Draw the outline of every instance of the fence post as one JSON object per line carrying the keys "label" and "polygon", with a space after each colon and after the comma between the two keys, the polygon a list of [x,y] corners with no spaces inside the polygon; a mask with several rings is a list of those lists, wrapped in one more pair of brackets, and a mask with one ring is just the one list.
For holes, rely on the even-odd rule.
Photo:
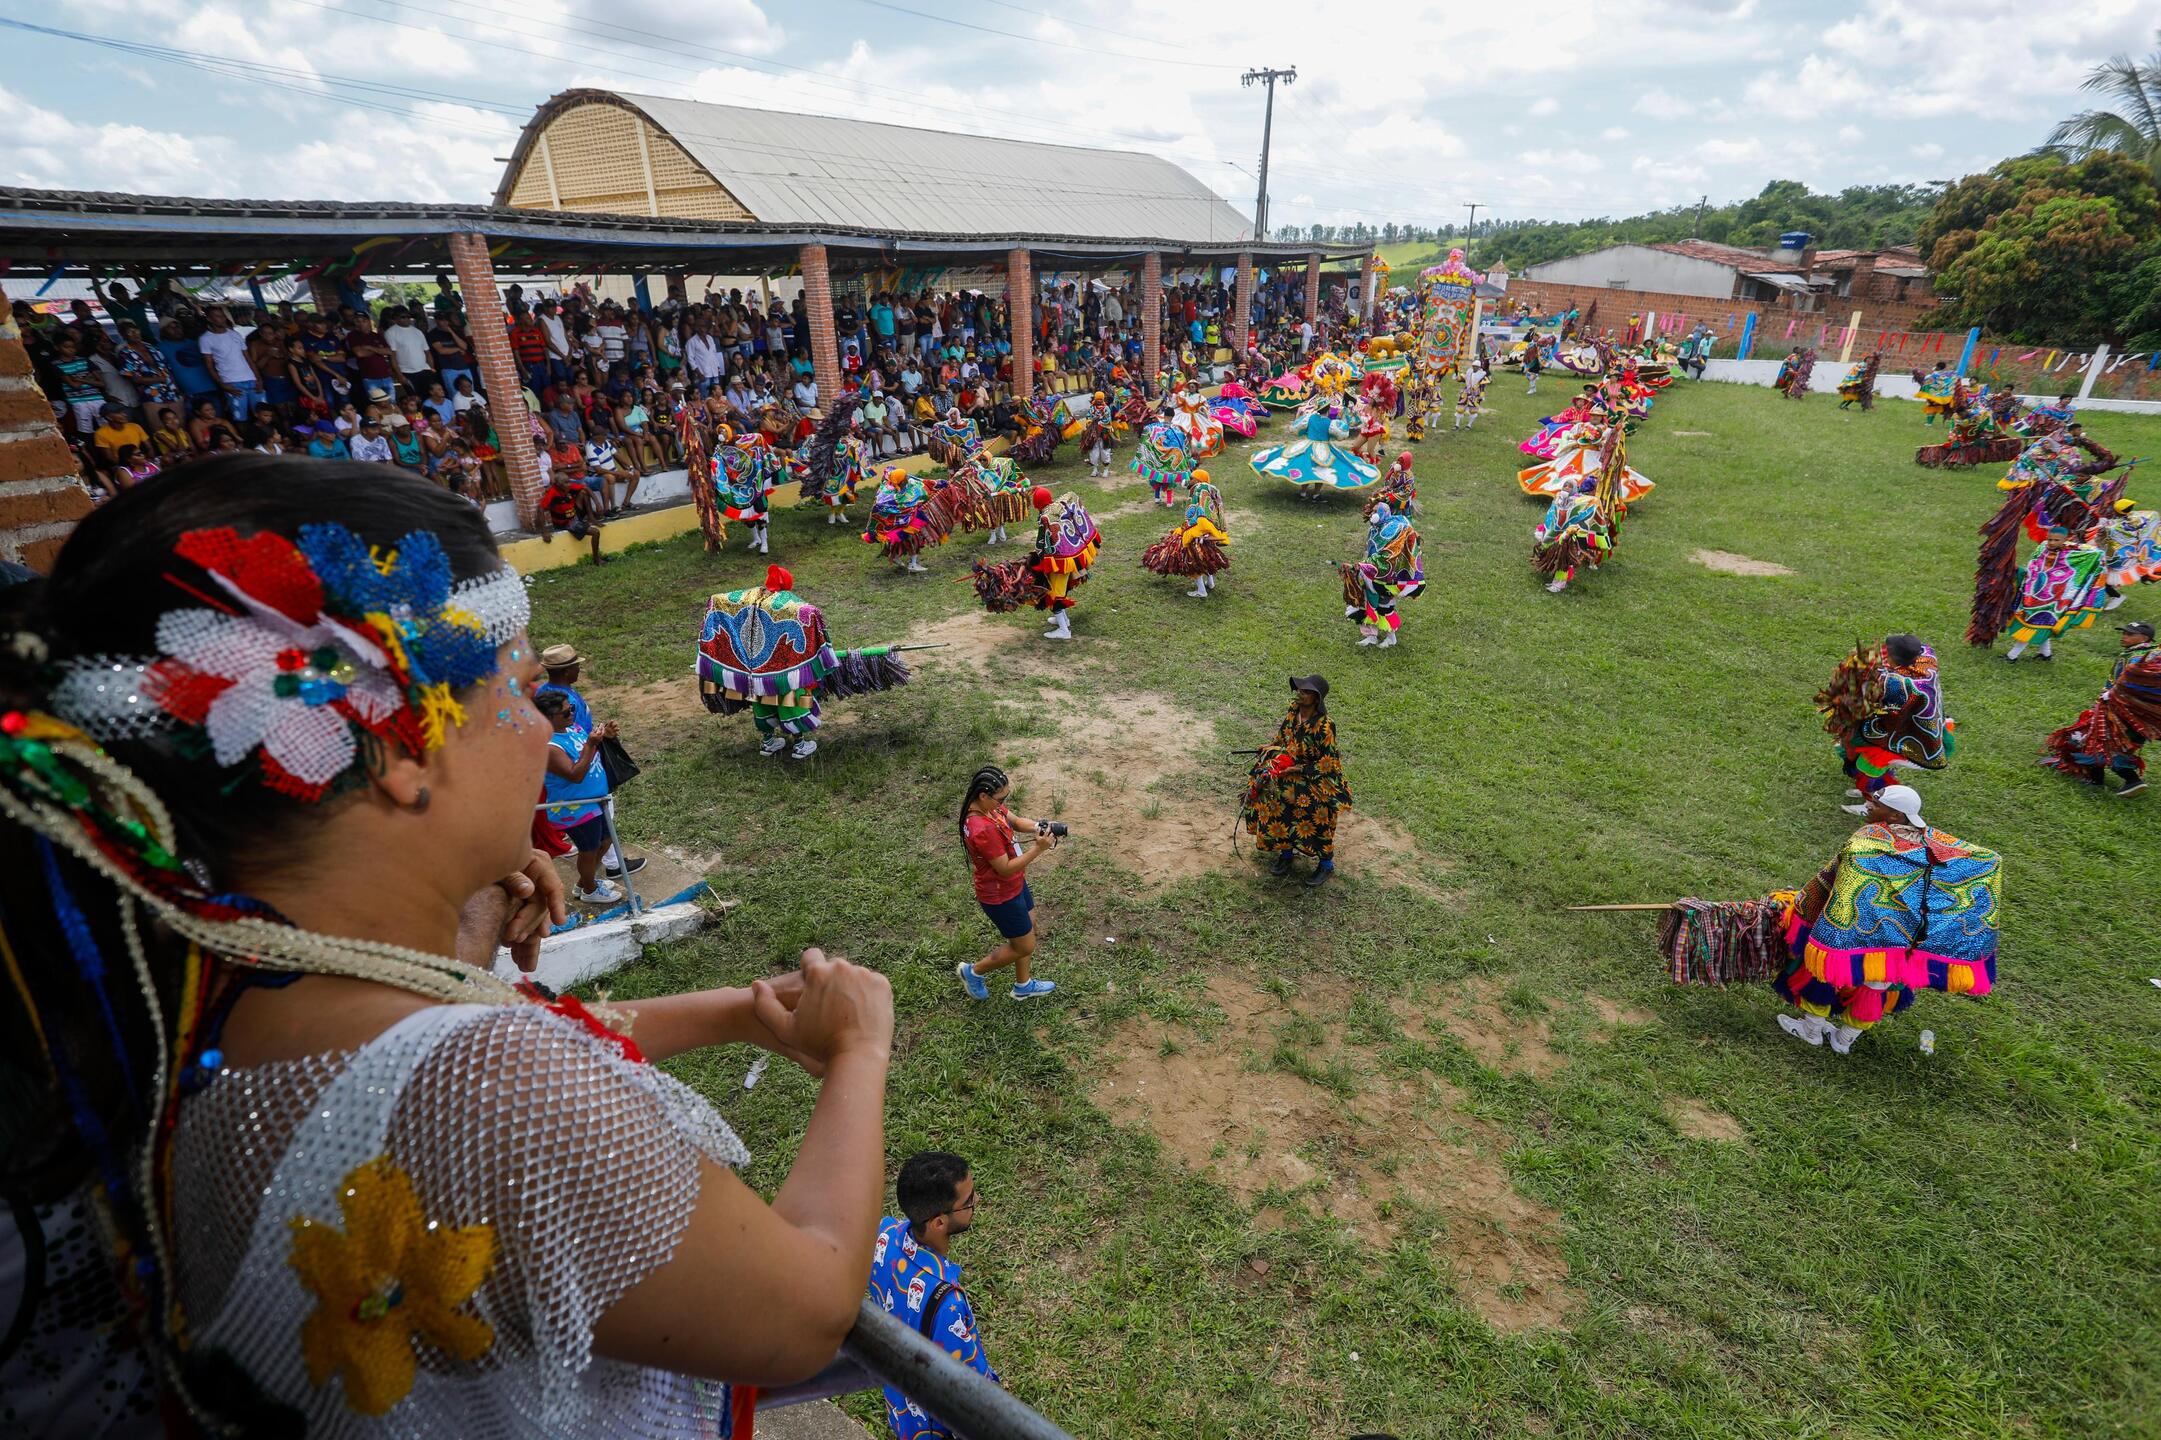
{"label": "fence post", "polygon": [[2108,345],[2102,344],[2097,346],[2084,375],[2081,387],[2078,393],[2078,400],[2083,402],[2090,397],[2096,382],[2105,367],[2110,352]]}
{"label": "fence post", "polygon": [[1981,331],[1980,326],[1970,328],[1958,362],[1954,370],[1954,375],[1961,377],[1965,375],[1972,356],[1977,346]]}
{"label": "fence post", "polygon": [[1839,360],[1841,364],[1849,363],[1860,323],[1862,312],[1857,309],[1852,314],[1847,327]]}

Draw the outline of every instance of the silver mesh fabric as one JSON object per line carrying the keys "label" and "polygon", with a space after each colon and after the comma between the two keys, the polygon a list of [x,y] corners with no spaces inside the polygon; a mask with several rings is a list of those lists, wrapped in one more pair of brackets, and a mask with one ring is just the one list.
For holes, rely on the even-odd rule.
{"label": "silver mesh fabric", "polygon": [[[176,1258],[182,1297],[196,1335],[233,1353],[270,1395],[307,1412],[310,1436],[631,1437],[636,1440],[715,1435],[722,1387],[592,1357],[592,1326],[614,1301],[670,1258],[697,1200],[700,1161],[740,1166],[749,1156],[729,1128],[694,1091],[649,1066],[632,1064],[577,1026],[537,1007],[455,1007],[429,1035],[401,1026],[356,1052],[226,1071],[182,1107],[174,1155]],[[448,1226],[491,1225],[496,1256],[470,1308],[494,1329],[493,1346],[469,1365],[420,1344],[420,1376],[411,1393],[380,1419],[355,1414],[345,1405],[340,1381],[313,1388],[300,1357],[283,1233],[265,1245],[257,1216],[282,1223],[305,1210],[324,1222],[321,1176],[340,1177],[384,1154],[409,1174],[426,1219]],[[716,1311],[712,1324],[741,1317]]]}

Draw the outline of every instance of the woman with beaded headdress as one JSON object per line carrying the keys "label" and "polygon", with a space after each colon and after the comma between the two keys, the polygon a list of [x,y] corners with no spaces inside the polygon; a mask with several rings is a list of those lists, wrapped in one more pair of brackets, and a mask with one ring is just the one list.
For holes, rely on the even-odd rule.
{"label": "woman with beaded headdress", "polygon": [[[691,1437],[733,1433],[750,1385],[790,1383],[823,1367],[854,1318],[869,1268],[883,1165],[881,1105],[892,1018],[884,979],[807,951],[801,970],[757,983],[594,1011],[490,971],[498,940],[530,969],[561,889],[529,839],[551,732],[536,710],[525,592],[471,505],[396,470],[248,455],[213,460],[117,497],[78,526],[45,581],[7,592],[0,672],[0,949],[14,1002],[0,1009],[12,1118],[40,1144],[6,1149],[7,1188],[44,1201],[40,1221],[88,1214],[111,1244],[122,1315],[64,1316],[36,1343],[90,1349],[115,1332],[139,1339],[170,1414],[201,1433]],[[733,1040],[788,1054],[827,1079],[792,1173],[770,1206],[732,1174],[747,1152],[708,1104],[647,1061]]]}

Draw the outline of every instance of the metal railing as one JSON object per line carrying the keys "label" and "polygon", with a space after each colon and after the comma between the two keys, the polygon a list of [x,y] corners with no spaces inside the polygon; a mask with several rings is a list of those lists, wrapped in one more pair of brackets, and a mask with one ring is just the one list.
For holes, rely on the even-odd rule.
{"label": "metal railing", "polygon": [[[596,804],[600,805],[609,850],[617,856],[622,868],[621,881],[629,914],[634,918],[642,914],[645,907],[637,889],[628,854],[621,846],[616,826],[614,797],[611,793],[596,799],[591,798],[539,802],[535,807],[536,811],[572,809]],[[603,882],[610,878],[605,871],[605,859],[599,876]]]}
{"label": "metal railing", "polygon": [[1000,1386],[949,1356],[940,1347],[866,1299],[838,1357],[820,1373],[797,1385],[760,1392],[760,1409],[804,1403],[889,1385],[907,1395],[960,1440],[1072,1440],[1072,1436]]}

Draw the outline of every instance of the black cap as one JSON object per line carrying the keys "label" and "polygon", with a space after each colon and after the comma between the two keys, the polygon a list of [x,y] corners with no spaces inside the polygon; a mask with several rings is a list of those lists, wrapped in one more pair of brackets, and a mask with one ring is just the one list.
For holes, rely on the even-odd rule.
{"label": "black cap", "polygon": [[2152,623],[2144,621],[2132,621],[2120,627],[2120,633],[2131,634],[2139,634],[2149,640],[2155,639],[2155,628]]}
{"label": "black cap", "polygon": [[1318,699],[1325,701],[1329,690],[1328,682],[1319,673],[1304,677],[1290,677],[1289,684],[1293,691],[1312,691]]}

